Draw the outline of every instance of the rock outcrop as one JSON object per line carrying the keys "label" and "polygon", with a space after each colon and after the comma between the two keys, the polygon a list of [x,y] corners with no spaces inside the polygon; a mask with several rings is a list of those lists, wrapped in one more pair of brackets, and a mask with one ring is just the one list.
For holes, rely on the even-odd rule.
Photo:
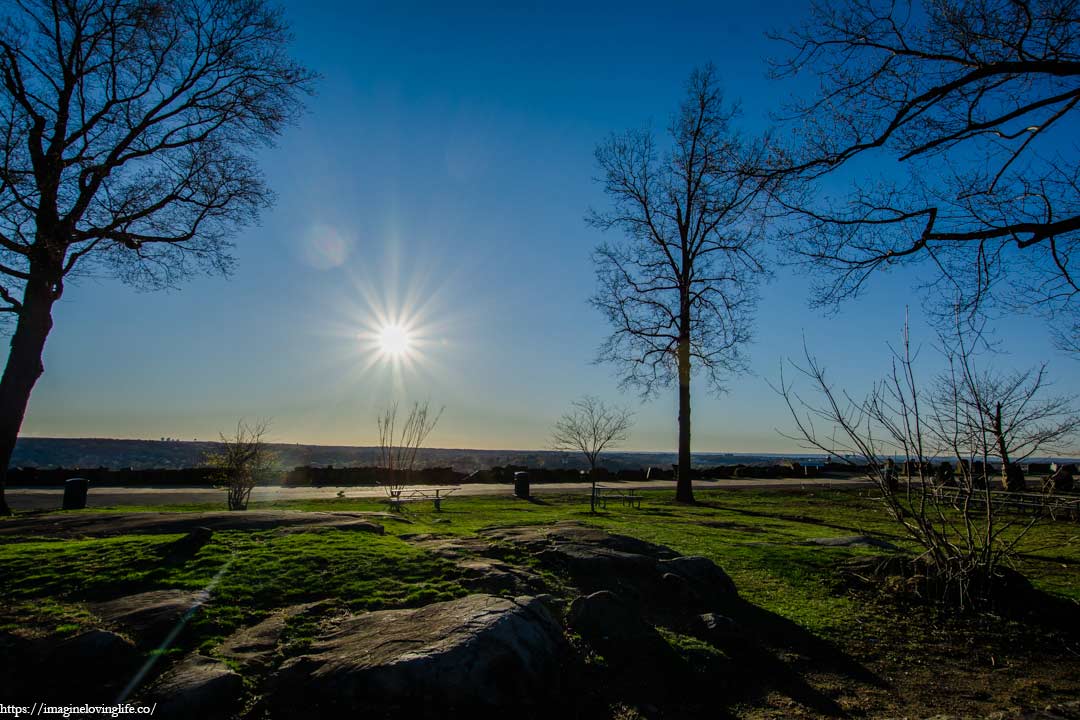
{"label": "rock outcrop", "polygon": [[562,629],[541,601],[533,597],[503,598],[479,594],[413,609],[378,611],[339,619],[333,629],[313,644],[307,654],[284,662],[275,680],[271,701],[274,707],[285,709],[287,716],[326,717],[347,711],[354,716],[364,712],[443,717],[476,713],[495,708],[534,707],[547,701],[557,677],[558,658],[562,645]]}
{"label": "rock outcrop", "polygon": [[132,638],[141,649],[152,649],[159,646],[175,633],[179,634],[186,622],[210,596],[206,592],[179,590],[152,591],[120,597],[109,601],[94,603],[89,606],[92,612],[108,624],[116,627]]}
{"label": "rock outcrop", "polygon": [[576,586],[587,594],[609,589],[627,601],[652,604],[658,601],[699,610],[712,608],[718,601],[738,595],[735,586],[727,574],[705,557],[681,556],[667,547],[573,523],[558,523],[552,526],[496,528],[481,532],[488,539],[517,544],[553,570],[565,572]]}
{"label": "rock outcrop", "polygon": [[144,702],[157,702],[155,716],[166,718],[229,718],[242,701],[244,690],[242,677],[231,670],[221,661],[197,654],[191,654],[164,673],[145,695]]}

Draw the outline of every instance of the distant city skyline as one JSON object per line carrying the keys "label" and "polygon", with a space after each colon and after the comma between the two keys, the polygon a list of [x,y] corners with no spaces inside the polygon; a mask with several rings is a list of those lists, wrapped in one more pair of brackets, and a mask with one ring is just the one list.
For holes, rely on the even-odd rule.
{"label": "distant city skyline", "polygon": [[[670,452],[677,444],[675,387],[644,403],[632,393],[620,393],[613,369],[591,363],[609,327],[587,301],[595,286],[590,253],[603,236],[582,221],[587,210],[607,202],[595,182],[594,148],[611,133],[647,125],[663,130],[693,67],[713,61],[729,97],[742,102],[741,130],[760,134],[798,84],[767,81],[766,57],[783,55],[785,47],[764,37],[805,17],[806,3],[786,2],[734,7],[704,3],[683,6],[546,4],[529,9],[482,3],[465,8],[436,4],[314,2],[285,2],[299,60],[324,76],[304,118],[259,159],[277,200],[260,223],[237,234],[234,278],[199,277],[167,292],[142,293],[93,274],[72,281],[54,310],[55,324],[21,434],[25,437],[78,437],[215,439],[242,418],[271,418],[270,441],[328,445],[374,445],[376,413],[389,401],[427,400],[447,409],[427,445],[444,448],[527,450],[548,448],[551,426],[572,400],[588,392],[635,409],[636,423],[624,451]],[[888,370],[890,348],[910,312],[913,336],[929,348],[936,336],[920,309],[916,269],[876,277],[865,294],[828,314],[809,308],[809,283],[801,271],[783,268],[763,287],[748,375],[730,378],[728,395],[713,398],[699,382],[693,398],[693,452],[800,453],[784,403],[772,390],[781,357],[801,357],[804,342],[857,395]],[[1007,352],[994,362],[1001,368],[1025,368],[1045,360],[1057,393],[1080,393],[1077,361],[1056,349],[1045,323],[1035,318],[1009,314],[990,325]],[[409,326],[409,354],[387,355],[382,334],[386,325]],[[927,350],[924,379],[936,369]]]}

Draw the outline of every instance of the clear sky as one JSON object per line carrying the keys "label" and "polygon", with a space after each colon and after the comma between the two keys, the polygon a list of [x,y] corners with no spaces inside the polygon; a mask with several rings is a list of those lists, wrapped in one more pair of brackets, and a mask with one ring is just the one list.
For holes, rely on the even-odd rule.
{"label": "clear sky", "polygon": [[[796,22],[805,12],[804,2],[729,3],[437,3],[296,1],[284,6],[295,31],[297,57],[324,76],[306,117],[260,157],[278,200],[260,224],[236,236],[238,270],[232,278],[198,278],[169,293],[139,293],[107,277],[68,284],[45,352],[45,372],[32,397],[22,434],[42,436],[208,439],[243,418],[271,417],[274,441],[373,445],[377,409],[392,398],[427,400],[447,409],[429,444],[442,447],[543,448],[553,421],[583,392],[631,405],[638,413],[629,449],[675,450],[676,389],[646,403],[619,393],[612,368],[590,364],[608,326],[586,302],[595,287],[590,252],[602,236],[582,222],[587,208],[605,203],[594,178],[593,149],[608,133],[650,123],[663,130],[694,65],[715,62],[729,97],[743,102],[742,129],[758,133],[793,87],[768,82],[765,59],[784,52],[764,34]],[[763,290],[754,345],[748,349],[754,373],[731,380],[729,394],[714,398],[700,381],[693,398],[694,451],[795,451],[796,446],[775,431],[791,427],[784,407],[765,382],[775,380],[780,357],[800,354],[802,335],[830,369],[858,392],[887,368],[889,340],[895,340],[910,304],[915,334],[930,341],[909,276],[879,277],[868,294],[829,317],[809,308],[807,283],[787,269]],[[1075,361],[1056,352],[1039,320],[1012,318],[994,324],[1013,352],[1001,362],[1022,367],[1046,359],[1060,391],[1080,391]],[[409,363],[387,363],[368,337],[385,318],[413,324],[415,354]]]}

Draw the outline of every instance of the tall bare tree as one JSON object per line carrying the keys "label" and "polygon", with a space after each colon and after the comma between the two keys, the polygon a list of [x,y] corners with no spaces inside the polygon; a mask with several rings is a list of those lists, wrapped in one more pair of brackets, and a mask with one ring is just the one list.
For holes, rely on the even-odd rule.
{"label": "tall bare tree", "polygon": [[926,284],[944,290],[944,302],[931,301],[949,325],[953,298],[961,291],[967,313],[991,304],[1041,312],[1055,321],[1062,347],[1080,349],[1080,166],[1075,136],[1080,98],[1080,7],[1076,0],[825,0],[801,28],[779,37],[793,48],[787,59],[774,65],[775,77],[816,76],[814,95],[798,100],[789,111],[797,126],[795,142],[774,157],[773,180],[783,176],[776,199],[798,222],[784,227],[800,254],[820,270],[817,300],[828,303],[857,294],[880,270],[920,262]]}
{"label": "tall bare tree", "polygon": [[589,463],[592,488],[590,508],[595,513],[596,489],[596,469],[599,456],[604,450],[614,448],[627,440],[632,422],[633,412],[625,408],[609,406],[595,396],[587,395],[572,403],[572,410],[561,417],[555,424],[552,436],[552,449],[581,452]]}
{"label": "tall bare tree", "polygon": [[720,392],[724,377],[745,369],[740,349],[750,338],[750,322],[756,300],[755,281],[765,271],[756,251],[761,229],[754,205],[759,188],[747,170],[761,163],[761,145],[745,141],[730,127],[738,109],[725,103],[711,64],[691,73],[683,102],[671,120],[666,146],[660,149],[651,130],[633,130],[614,136],[596,150],[596,158],[602,174],[600,180],[611,201],[610,210],[590,213],[588,222],[603,230],[617,229],[624,235],[617,241],[600,245],[594,255],[599,288],[591,302],[607,316],[614,330],[600,350],[599,357],[620,367],[624,385],[638,388],[647,396],[678,381],[679,462],[677,500],[692,503],[691,464],[691,376],[695,367],[705,371],[712,387]]}
{"label": "tall bare tree", "polygon": [[0,12],[0,308],[15,320],[10,352],[0,383],[0,512],[9,513],[3,498],[3,479],[34,384],[43,372],[42,352],[52,325],[52,307],[63,294],[65,281],[79,271],[106,272],[142,287],[169,286],[195,270],[229,271],[229,233],[252,220],[272,198],[254,163],[253,150],[267,143],[302,110],[302,96],[311,89],[313,75],[288,57],[289,31],[279,11],[258,0],[12,0]]}

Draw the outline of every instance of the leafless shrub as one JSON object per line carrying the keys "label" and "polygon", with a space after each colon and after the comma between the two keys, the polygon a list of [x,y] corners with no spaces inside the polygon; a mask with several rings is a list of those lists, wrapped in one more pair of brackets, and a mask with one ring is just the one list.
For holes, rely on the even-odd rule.
{"label": "leafless shrub", "polygon": [[396,497],[405,488],[416,467],[416,459],[418,451],[441,417],[443,408],[432,414],[428,402],[414,403],[404,421],[399,424],[398,412],[400,406],[395,402],[385,408],[377,418],[377,423],[379,438],[379,456],[383,487],[389,497]]}
{"label": "leafless shrub", "polygon": [[227,491],[228,510],[246,510],[252,490],[255,486],[267,479],[277,459],[265,441],[270,422],[264,419],[250,425],[240,420],[232,436],[220,435],[220,449],[207,455],[205,463],[216,470],[214,477],[216,485]]}
{"label": "leafless shrub", "polygon": [[[1044,369],[1002,377],[976,367],[975,336],[958,323],[956,335],[941,344],[950,368],[926,389],[916,378],[915,355],[905,326],[901,348],[894,350],[891,371],[862,398],[857,400],[828,380],[824,366],[806,348],[804,364],[790,363],[809,384],[817,398],[805,399],[781,373],[779,388],[797,428],[796,438],[823,452],[868,469],[869,477],[876,482],[886,510],[923,551],[914,563],[914,575],[922,576],[922,591],[962,607],[993,605],[1002,576],[1008,573],[1022,541],[1040,516],[1036,512],[1025,518],[1006,511],[1009,496],[995,492],[985,478],[992,459],[1004,465],[1071,437],[1077,428],[1077,416],[1067,409],[1071,398],[1045,398]],[[952,461],[959,468],[953,484]]]}

